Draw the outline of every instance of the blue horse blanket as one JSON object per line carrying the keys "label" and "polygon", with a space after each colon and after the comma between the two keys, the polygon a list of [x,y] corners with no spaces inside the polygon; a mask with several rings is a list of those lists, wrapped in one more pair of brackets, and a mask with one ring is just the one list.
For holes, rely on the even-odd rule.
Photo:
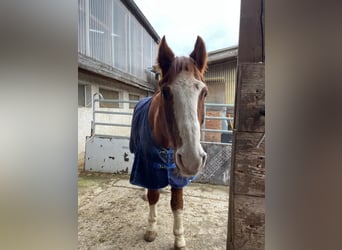
{"label": "blue horse blanket", "polygon": [[169,185],[175,188],[181,188],[189,184],[195,177],[183,177],[178,174],[176,170],[176,165],[174,161],[174,151],[171,147],[170,149],[158,147],[155,143],[152,137],[152,134],[148,119],[148,112],[152,98],[150,97],[146,97],[138,102],[134,110],[132,121],[131,133],[129,145],[131,153],[135,154],[132,170],[130,177],[130,182],[131,184],[154,190],[163,188]]}

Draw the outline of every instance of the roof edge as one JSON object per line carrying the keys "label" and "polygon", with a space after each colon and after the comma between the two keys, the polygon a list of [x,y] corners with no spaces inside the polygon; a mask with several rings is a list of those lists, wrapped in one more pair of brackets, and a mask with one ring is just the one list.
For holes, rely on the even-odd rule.
{"label": "roof edge", "polygon": [[152,92],[155,92],[155,86],[153,86],[153,83],[147,82],[136,77],[128,73],[122,71],[109,65],[103,63],[92,58],[82,54],[78,52],[78,68],[91,72],[100,76],[109,78],[117,80],[128,85]]}
{"label": "roof edge", "polygon": [[208,52],[208,63],[214,63],[224,61],[228,61],[236,59],[238,55],[238,46],[232,46],[230,47],[224,48],[213,51]]}
{"label": "roof edge", "polygon": [[151,24],[139,8],[133,0],[121,0],[121,1],[131,12],[152,37],[157,44],[159,44],[160,40],[161,40],[158,34],[155,30]]}

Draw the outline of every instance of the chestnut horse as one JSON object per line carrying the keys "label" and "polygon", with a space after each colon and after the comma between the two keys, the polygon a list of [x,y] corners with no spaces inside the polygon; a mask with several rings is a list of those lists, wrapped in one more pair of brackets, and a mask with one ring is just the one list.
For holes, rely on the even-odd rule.
{"label": "chestnut horse", "polygon": [[208,91],[203,75],[207,66],[207,55],[205,45],[202,38],[198,36],[193,50],[189,57],[176,57],[167,44],[164,36],[159,45],[157,60],[161,73],[158,91],[151,97],[144,98],[136,105],[133,116],[130,143],[130,151],[135,154],[130,180],[131,184],[138,185],[148,189],[147,195],[149,206],[148,224],[144,239],[149,242],[153,241],[157,235],[157,227],[156,223],[157,213],[156,205],[160,194],[159,189],[171,185],[171,207],[174,217],[173,231],[175,238],[174,249],[185,249],[185,245],[183,222],[183,187],[189,184],[200,170],[204,167],[207,156],[200,143],[200,128],[204,119],[204,101]]}

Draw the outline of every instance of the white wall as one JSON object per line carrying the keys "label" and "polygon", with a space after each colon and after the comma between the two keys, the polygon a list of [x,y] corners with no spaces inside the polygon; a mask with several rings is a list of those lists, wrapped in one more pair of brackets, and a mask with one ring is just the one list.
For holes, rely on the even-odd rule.
{"label": "white wall", "polygon": [[78,158],[79,168],[84,162],[85,144],[86,136],[90,136],[91,128],[92,112],[92,108],[79,107],[78,110]]}

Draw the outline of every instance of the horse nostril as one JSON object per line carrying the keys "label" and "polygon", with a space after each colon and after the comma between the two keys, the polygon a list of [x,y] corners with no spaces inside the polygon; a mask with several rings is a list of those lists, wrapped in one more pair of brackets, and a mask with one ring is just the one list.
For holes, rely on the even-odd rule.
{"label": "horse nostril", "polygon": [[202,164],[204,167],[205,162],[206,164],[207,154],[203,154],[202,159]]}
{"label": "horse nostril", "polygon": [[178,153],[176,154],[177,160],[177,162],[183,166],[184,166],[182,161],[182,157],[180,153]]}
{"label": "horse nostril", "polygon": [[[205,152],[201,152],[197,155],[193,155],[193,157],[189,159],[181,153],[177,151],[176,156],[176,163],[183,173],[185,173],[189,175],[193,175],[197,173],[205,164],[207,159],[207,155]],[[185,158],[182,157],[184,156]]]}
{"label": "horse nostril", "polygon": [[203,164],[206,160],[206,156],[203,156],[202,159]]}

